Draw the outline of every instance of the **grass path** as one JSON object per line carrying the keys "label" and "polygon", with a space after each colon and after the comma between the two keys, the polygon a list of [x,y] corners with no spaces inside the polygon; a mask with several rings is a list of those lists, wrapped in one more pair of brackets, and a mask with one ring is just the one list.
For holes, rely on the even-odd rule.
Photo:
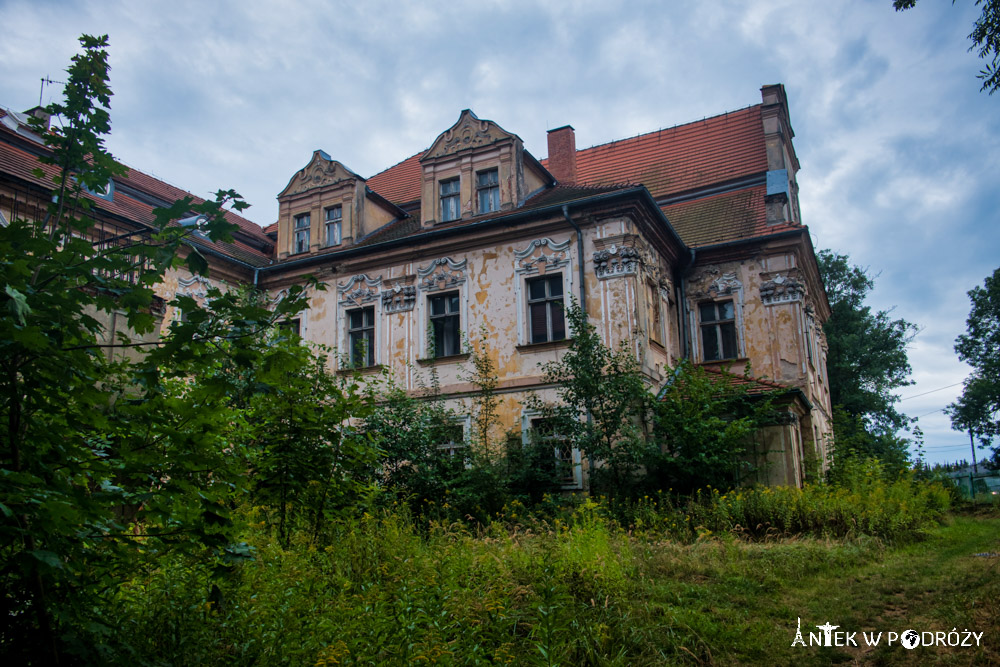
{"label": "grass path", "polygon": [[[951,516],[947,524],[933,529],[926,540],[879,553],[879,548],[831,544],[816,552],[817,544],[788,542],[771,545],[717,546],[694,556],[680,577],[658,586],[654,595],[664,601],[674,597],[666,616],[687,630],[689,642],[682,651],[693,662],[724,664],[785,664],[808,665],[840,664],[909,665],[925,664],[966,665],[1000,664],[1000,558],[974,556],[983,552],[1000,552],[1000,518],[996,514]],[[923,646],[910,650],[898,645],[867,648],[861,632],[950,631],[954,628],[984,633],[979,648]],[[827,622],[856,633],[858,647],[791,647],[797,619],[801,616],[804,635]]]}

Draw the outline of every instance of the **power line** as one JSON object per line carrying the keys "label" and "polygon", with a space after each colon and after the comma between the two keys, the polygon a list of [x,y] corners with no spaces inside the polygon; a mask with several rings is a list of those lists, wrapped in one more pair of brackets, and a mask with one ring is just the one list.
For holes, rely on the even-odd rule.
{"label": "power line", "polygon": [[954,384],[932,390],[915,395],[904,398],[899,399],[900,402],[940,391],[957,386],[963,384],[963,382],[959,382]]}

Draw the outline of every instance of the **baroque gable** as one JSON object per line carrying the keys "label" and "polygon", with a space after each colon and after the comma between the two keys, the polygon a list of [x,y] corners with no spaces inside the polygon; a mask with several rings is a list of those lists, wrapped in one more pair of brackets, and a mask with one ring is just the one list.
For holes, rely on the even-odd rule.
{"label": "baroque gable", "polygon": [[302,193],[314,189],[333,185],[348,180],[364,180],[321,150],[316,150],[308,164],[294,175],[286,187],[278,196],[280,197]]}
{"label": "baroque gable", "polygon": [[518,136],[504,130],[492,121],[479,119],[471,110],[467,109],[462,111],[458,121],[450,128],[441,134],[420,159],[421,162],[432,159],[451,155],[467,149],[492,145],[507,140],[518,140]]}

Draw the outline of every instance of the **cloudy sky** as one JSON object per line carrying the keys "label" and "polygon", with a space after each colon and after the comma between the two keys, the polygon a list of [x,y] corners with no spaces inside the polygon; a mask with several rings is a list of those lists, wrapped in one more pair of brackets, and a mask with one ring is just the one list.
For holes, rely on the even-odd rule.
{"label": "cloudy sky", "polygon": [[246,215],[263,226],[277,219],[276,195],[317,147],[367,177],[423,149],[467,107],[520,135],[536,158],[546,156],[546,129],[572,123],[581,148],[760,103],[761,84],[785,83],[800,163],[801,208],[816,247],[840,251],[878,276],[871,303],[921,327],[909,351],[916,384],[900,391],[904,412],[920,419],[931,461],[969,457],[968,436],[953,432],[940,409],[956,398],[968,369],[954,357],[953,339],[964,330],[970,303],[965,293],[1000,265],[1000,169],[1000,97],[979,93],[979,62],[966,39],[977,13],[972,0],[924,1],[908,13],[895,13],[889,0],[821,2],[789,0],[726,2],[482,1],[342,2],[336,0],[142,1],[0,0],[0,104],[19,111],[60,97],[58,83],[39,88],[43,76],[60,82],[81,33],[110,35],[114,126],[108,147],[123,162],[200,195],[233,187],[253,205]]}

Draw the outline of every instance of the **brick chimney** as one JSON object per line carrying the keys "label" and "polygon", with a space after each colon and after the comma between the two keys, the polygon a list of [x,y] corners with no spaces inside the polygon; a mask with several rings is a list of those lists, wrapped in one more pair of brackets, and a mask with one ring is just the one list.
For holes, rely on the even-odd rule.
{"label": "brick chimney", "polygon": [[548,169],[560,185],[575,183],[577,178],[575,134],[574,128],[568,124],[548,131]]}
{"label": "brick chimney", "polygon": [[42,123],[45,131],[48,131],[50,127],[50,115],[44,106],[37,106],[26,111],[25,114],[39,119]]}

